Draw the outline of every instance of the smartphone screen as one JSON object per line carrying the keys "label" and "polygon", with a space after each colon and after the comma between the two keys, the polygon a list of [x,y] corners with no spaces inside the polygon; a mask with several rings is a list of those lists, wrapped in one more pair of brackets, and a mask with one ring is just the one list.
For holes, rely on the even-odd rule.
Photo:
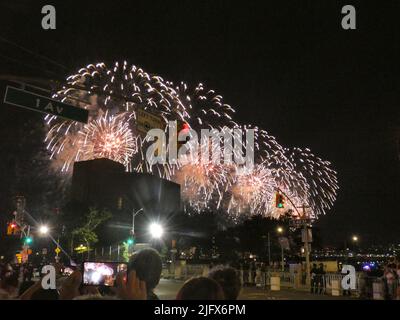
{"label": "smartphone screen", "polygon": [[113,287],[115,284],[116,277],[119,272],[127,271],[127,264],[118,262],[83,262],[83,285],[104,286]]}

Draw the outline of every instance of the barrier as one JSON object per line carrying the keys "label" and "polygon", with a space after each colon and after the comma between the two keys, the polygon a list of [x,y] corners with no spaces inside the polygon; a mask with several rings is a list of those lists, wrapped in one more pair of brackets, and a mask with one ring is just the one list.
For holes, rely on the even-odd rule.
{"label": "barrier", "polygon": [[248,283],[251,287],[254,283],[254,272],[252,268],[250,268],[248,274]]}
{"label": "barrier", "polygon": [[[357,273],[356,289],[349,291],[343,291],[341,286],[344,275],[339,273],[325,273],[319,283],[317,292],[321,294],[326,294],[334,296],[339,296],[343,294],[350,294],[353,296],[358,296],[363,298],[380,300],[384,299],[386,294],[384,285],[382,280],[375,277],[366,277],[361,273]],[[268,270],[258,268],[255,270],[238,270],[242,284],[247,285],[254,286],[260,289],[269,289],[274,291],[281,290],[281,288],[292,288],[300,290],[310,290],[305,284],[305,276],[304,272],[287,272]],[[209,264],[186,264],[177,262],[175,269],[173,268],[163,270],[163,277],[182,280],[186,280],[192,277],[208,274]]]}
{"label": "barrier", "polygon": [[262,287],[263,284],[262,273],[260,269],[258,269],[256,270],[256,274],[255,281],[256,287]]}
{"label": "barrier", "polygon": [[372,284],[373,298],[375,300],[384,300],[384,286],[383,282],[379,280],[375,280]]}
{"label": "barrier", "polygon": [[181,279],[182,277],[182,267],[180,265],[176,265],[174,271],[174,279],[177,280]]}
{"label": "barrier", "polygon": [[239,274],[241,282],[241,284],[243,287],[245,282],[244,281],[244,273],[243,269],[240,269]]}
{"label": "barrier", "polygon": [[271,287],[271,291],[280,291],[280,277],[276,276],[272,276],[270,279]]}
{"label": "barrier", "polygon": [[332,296],[340,296],[341,286],[341,282],[339,280],[335,279],[336,280],[331,280],[331,292]]}
{"label": "barrier", "polygon": [[[333,295],[338,296],[340,295],[341,287],[341,283],[344,276],[345,275],[343,275],[339,273],[326,273],[323,278],[323,292],[326,293]],[[339,290],[339,293],[336,292]]]}

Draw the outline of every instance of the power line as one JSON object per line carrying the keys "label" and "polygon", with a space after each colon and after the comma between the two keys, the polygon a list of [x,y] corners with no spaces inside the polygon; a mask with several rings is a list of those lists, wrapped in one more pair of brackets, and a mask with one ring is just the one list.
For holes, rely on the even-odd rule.
{"label": "power line", "polygon": [[59,67],[65,70],[67,70],[69,69],[65,66],[56,61],[49,58],[45,56],[34,52],[30,50],[7,39],[1,36],[0,35],[0,40],[4,42],[12,45],[28,53],[45,60],[50,63]]}
{"label": "power line", "polygon": [[42,71],[43,73],[43,71],[50,74],[54,75],[58,77],[59,75],[56,73],[39,67],[31,65],[31,64],[26,63],[19,60],[5,55],[0,53],[0,57],[1,57],[10,61],[12,61],[23,66],[27,68],[29,68]]}

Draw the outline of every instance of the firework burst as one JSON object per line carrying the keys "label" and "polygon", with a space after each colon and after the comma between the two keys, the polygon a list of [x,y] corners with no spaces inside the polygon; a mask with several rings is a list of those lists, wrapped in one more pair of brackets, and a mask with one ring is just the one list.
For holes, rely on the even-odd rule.
{"label": "firework burst", "polygon": [[233,120],[235,111],[232,107],[223,101],[223,97],[214,91],[216,90],[208,89],[201,83],[194,87],[190,87],[187,83],[182,82],[175,88],[177,96],[185,107],[185,111],[182,115],[185,121],[189,122],[192,129],[199,131],[202,129],[218,129],[220,130],[225,127],[230,128],[238,127],[238,124]]}
{"label": "firework burst", "polygon": [[243,129],[254,129],[255,136],[254,147],[255,167],[251,170],[240,170],[232,171],[231,186],[228,190],[225,203],[228,212],[234,217],[254,215],[261,215],[269,217],[277,218],[285,214],[285,210],[275,208],[274,203],[274,197],[279,188],[286,186],[293,176],[293,167],[286,155],[283,147],[277,142],[275,137],[270,135],[264,130],[251,126],[247,126]]}
{"label": "firework burst", "polygon": [[[123,164],[128,170],[130,165],[130,159],[137,151],[137,140],[133,135],[129,125],[130,118],[129,114],[124,113],[116,116],[108,116],[107,113],[101,116],[80,128],[80,130],[65,136],[62,143],[57,150],[60,159],[64,166],[61,170],[67,170],[66,166],[76,161],[82,161],[102,158],[106,158]],[[50,137],[63,125],[61,124],[52,128],[49,132],[48,137]],[[52,140],[48,141],[48,149],[51,146]],[[52,156],[54,156],[56,151],[53,150]]]}
{"label": "firework burst", "polygon": [[[141,108],[161,115],[165,121],[183,118],[184,107],[173,90],[161,77],[149,74],[135,66],[116,62],[113,68],[109,68],[103,63],[91,64],[84,68],[80,69],[78,73],[67,78],[67,84],[54,94],[53,98],[89,111],[89,119],[88,124],[100,120],[106,114],[110,116],[116,116],[120,114],[128,114],[127,119],[131,120],[131,130],[132,138],[137,141],[136,152],[131,152],[129,148],[124,158],[125,163],[131,160],[137,165],[129,169],[140,172],[153,172],[154,167],[145,165],[145,154],[143,150],[149,145],[137,132],[135,123],[137,110]],[[80,153],[82,152],[78,143],[82,131],[85,125],[74,121],[63,120],[54,116],[46,116],[45,120],[50,128],[46,137],[47,147],[61,171],[68,172],[74,161],[82,160]],[[170,177],[171,167],[167,166],[158,166],[156,171],[162,177]]]}
{"label": "firework burst", "polygon": [[184,106],[185,112],[181,113],[184,121],[189,124],[190,128],[200,135],[201,129],[218,130],[222,133],[216,141],[209,138],[207,150],[199,149],[198,154],[189,161],[185,159],[186,164],[179,164],[179,168],[173,177],[173,181],[181,184],[183,201],[191,211],[198,212],[206,210],[216,210],[220,208],[223,200],[224,194],[228,189],[232,182],[232,177],[231,172],[235,169],[233,164],[224,164],[222,157],[220,162],[215,162],[210,159],[205,160],[202,157],[202,152],[208,152],[209,155],[218,153],[222,155],[224,151],[223,137],[225,133],[231,133],[231,129],[239,127],[237,123],[233,120],[235,111],[232,107],[223,101],[223,97],[215,92],[215,90],[208,89],[201,83],[194,87],[192,87],[182,81],[175,89],[177,95]]}
{"label": "firework burst", "polygon": [[129,115],[123,113],[116,116],[102,116],[86,125],[83,128],[79,133],[79,138],[77,142],[79,150],[78,153],[84,159],[88,159],[106,158],[121,163],[129,170],[131,157],[137,152],[137,140],[133,135],[129,123]]}
{"label": "firework burst", "polygon": [[273,179],[272,172],[262,163],[260,164],[256,164],[253,170],[241,172],[233,176],[233,181],[229,190],[228,202],[226,206],[227,212],[231,214],[235,220],[242,216],[246,216],[256,214],[260,214],[266,216],[271,216],[272,200],[274,192],[276,189],[275,180]]}
{"label": "firework burst", "polygon": [[193,211],[199,213],[205,210],[209,210],[218,209],[223,196],[224,191],[223,186],[229,183],[228,179],[227,168],[221,165],[196,163],[183,165],[176,173],[174,177],[174,181],[180,184],[182,188],[181,192],[183,201],[188,207],[189,211]]}
{"label": "firework burst", "polygon": [[[152,75],[133,65],[116,62],[113,67],[108,67],[103,63],[91,64],[68,77],[65,85],[54,94],[54,98],[89,111],[89,120],[87,125],[65,120],[49,115],[44,118],[49,128],[45,141],[55,165],[64,172],[70,172],[71,166],[74,162],[99,158],[108,158],[123,164],[129,171],[148,172],[181,184],[182,199],[189,211],[201,212],[205,210],[225,210],[233,219],[238,221],[240,217],[256,214],[278,218],[289,210],[297,212],[298,207],[308,206],[315,217],[326,212],[334,204],[338,187],[336,173],[329,162],[323,160],[311,153],[309,149],[284,149],[274,137],[258,127],[238,124],[235,119],[235,110],[223,101],[223,97],[201,83],[193,87],[182,82],[176,85],[156,75]],[[169,120],[178,120],[185,123],[199,134],[201,129],[231,130],[239,127],[245,132],[249,129],[254,129],[254,168],[250,171],[242,165],[231,163],[218,162],[202,159],[201,150],[188,162],[179,161],[175,164],[151,165],[146,158],[146,151],[151,142],[145,139],[137,129],[137,114],[139,109],[148,111],[162,117],[166,124]],[[285,210],[274,208],[274,197],[280,191],[290,198]],[[223,134],[217,144],[209,143],[209,151],[217,152],[222,155],[224,151]],[[240,152],[247,148],[243,140],[233,142],[240,145]]]}
{"label": "firework burst", "polygon": [[292,186],[288,188],[295,195],[296,205],[300,207],[305,206],[310,208],[313,216],[317,217],[322,214],[325,214],[327,210],[331,208],[336,199],[337,191],[339,188],[337,178],[337,173],[331,167],[331,162],[323,160],[312,153],[310,149],[292,148],[294,149],[285,149],[296,173],[297,180],[302,182],[298,188]]}

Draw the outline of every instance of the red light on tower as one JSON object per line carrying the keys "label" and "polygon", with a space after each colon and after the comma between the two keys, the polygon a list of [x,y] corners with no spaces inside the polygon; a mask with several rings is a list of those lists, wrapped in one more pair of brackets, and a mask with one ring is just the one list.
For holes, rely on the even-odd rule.
{"label": "red light on tower", "polygon": [[[190,127],[188,123],[184,122],[178,120],[177,123],[177,139],[179,136],[179,134],[188,134]],[[180,147],[186,142],[184,141],[179,141],[178,139],[177,144],[177,151],[179,151]]]}
{"label": "red light on tower", "polygon": [[182,128],[182,130],[189,129],[190,129],[189,124],[187,123],[183,123]]}
{"label": "red light on tower", "polygon": [[179,121],[178,124],[178,129],[177,127],[178,133],[178,137],[180,133],[188,133],[188,132],[190,129],[190,127],[188,123]]}

